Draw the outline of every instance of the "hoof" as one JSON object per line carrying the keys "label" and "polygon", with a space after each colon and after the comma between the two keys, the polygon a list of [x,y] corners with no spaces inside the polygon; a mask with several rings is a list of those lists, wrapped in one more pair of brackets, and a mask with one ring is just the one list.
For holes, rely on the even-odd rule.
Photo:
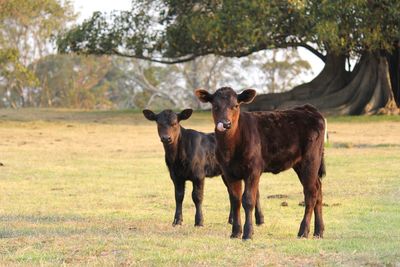
{"label": "hoof", "polygon": [[174,227],[178,225],[180,225],[178,226],[182,225],[182,221],[184,220],[179,220],[175,219],[172,224],[173,227],[174,225]]}
{"label": "hoof", "polygon": [[261,219],[257,220],[256,221],[256,225],[258,225],[259,226],[264,224],[264,218]]}
{"label": "hoof", "polygon": [[248,235],[248,236],[243,235],[242,240],[244,241],[251,240],[252,239],[252,235]]}
{"label": "hoof", "polygon": [[313,238],[316,239],[322,239],[323,238],[323,234],[321,233],[317,233],[319,234],[314,233]]}
{"label": "hoof", "polygon": [[298,233],[297,237],[300,239],[302,238],[307,239],[308,238],[308,234],[302,233],[304,234]]}
{"label": "hoof", "polygon": [[299,237],[297,238],[308,238],[310,230],[308,225],[305,224],[304,221],[303,221],[300,226],[300,228],[297,236]]}
{"label": "hoof", "polygon": [[242,234],[243,233],[232,233],[230,237],[230,238],[234,239],[232,238],[240,238]]}
{"label": "hoof", "polygon": [[198,227],[203,227],[204,226],[203,223],[195,223],[195,225],[193,226]]}

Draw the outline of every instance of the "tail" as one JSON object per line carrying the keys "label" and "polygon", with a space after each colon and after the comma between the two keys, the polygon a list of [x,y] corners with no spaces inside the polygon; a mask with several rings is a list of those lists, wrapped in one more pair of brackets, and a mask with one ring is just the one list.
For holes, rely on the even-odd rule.
{"label": "tail", "polygon": [[320,167],[319,166],[318,175],[321,180],[326,174],[326,170],[324,158],[324,152],[322,152]]}

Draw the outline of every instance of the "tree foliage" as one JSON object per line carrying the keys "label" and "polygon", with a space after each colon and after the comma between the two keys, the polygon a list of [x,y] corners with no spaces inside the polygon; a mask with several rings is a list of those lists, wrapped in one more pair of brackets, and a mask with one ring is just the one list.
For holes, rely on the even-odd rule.
{"label": "tree foliage", "polygon": [[37,85],[38,81],[32,72],[20,62],[19,57],[19,53],[17,50],[9,48],[11,49],[0,49],[0,96],[4,97],[0,103],[0,107],[4,106],[8,106],[15,107],[24,103],[23,92],[24,87],[27,86],[32,87]]}
{"label": "tree foliage", "polygon": [[[396,57],[399,49],[400,31],[400,1],[390,0],[340,0],[336,1],[314,0],[271,0],[267,1],[227,0],[199,0],[191,1],[169,0],[135,0],[129,12],[114,13],[109,17],[99,13],[58,39],[59,51],[95,54],[114,54],[145,59],[165,63],[173,63],[189,61],[200,56],[211,54],[229,57],[244,57],[263,50],[293,47],[305,47],[326,63],[324,70],[311,82],[295,88],[288,93],[274,94],[257,98],[251,109],[275,109],[308,102],[314,104],[324,112],[339,114],[387,113],[396,112],[395,96],[400,96],[400,85],[397,74],[400,70],[400,58]],[[351,57],[356,59],[356,66],[351,70],[344,65]]]}
{"label": "tree foliage", "polygon": [[56,0],[5,0],[0,3],[1,17],[0,26],[1,36],[0,43],[1,47],[13,47],[19,51],[22,63],[26,65],[30,63],[36,59],[49,53],[52,48],[50,42],[61,30],[66,28],[66,24],[75,18],[73,11],[72,5],[70,1],[65,1],[61,2]]}
{"label": "tree foliage", "polygon": [[66,23],[74,19],[73,9],[71,3],[67,1],[60,2],[56,0],[4,0],[0,2],[0,77],[1,81],[0,88],[0,106],[21,106],[32,105],[33,102],[32,93],[38,81],[34,74],[34,69],[32,64],[39,58],[45,56],[53,49],[51,43],[57,33],[66,27]]}
{"label": "tree foliage", "polygon": [[[71,51],[87,53],[104,53],[154,59],[161,57],[167,62],[190,60],[198,56],[212,53],[218,55],[239,57],[270,48],[280,48],[304,46],[322,58],[327,50],[348,53],[362,53],[366,50],[381,50],[390,51],[393,47],[393,41],[399,38],[400,24],[400,2],[392,0],[377,1],[371,0],[332,1],[312,0],[304,1],[300,0],[240,1],[228,0],[202,1],[161,0],[157,1],[133,0],[133,10],[112,14],[109,18],[105,14],[95,13],[92,18],[70,31],[58,41],[60,51]],[[155,7],[161,12],[157,13],[148,11]]]}
{"label": "tree foliage", "polygon": [[92,56],[84,57],[68,55],[68,56],[51,55],[41,59],[36,63],[35,74],[39,81],[39,86],[37,87],[36,100],[37,105],[43,107],[65,107],[89,109],[99,107],[103,107],[112,105],[105,96],[109,87],[104,82],[105,77],[111,68],[111,58],[104,56]]}

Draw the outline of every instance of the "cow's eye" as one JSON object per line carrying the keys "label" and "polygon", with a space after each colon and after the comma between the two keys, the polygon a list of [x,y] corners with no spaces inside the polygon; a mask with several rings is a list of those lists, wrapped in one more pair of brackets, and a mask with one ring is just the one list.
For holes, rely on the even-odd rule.
{"label": "cow's eye", "polygon": [[170,125],[174,127],[175,125],[176,127],[178,123],[176,122],[174,122]]}
{"label": "cow's eye", "polygon": [[237,110],[239,106],[238,104],[234,105],[232,108],[233,110]]}
{"label": "cow's eye", "polygon": [[213,110],[216,111],[220,110],[219,109],[219,107],[217,106],[213,106]]}

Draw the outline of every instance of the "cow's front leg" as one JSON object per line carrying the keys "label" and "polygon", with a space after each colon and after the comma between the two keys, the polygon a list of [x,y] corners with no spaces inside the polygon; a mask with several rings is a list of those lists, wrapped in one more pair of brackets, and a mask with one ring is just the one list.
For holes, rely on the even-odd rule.
{"label": "cow's front leg", "polygon": [[229,188],[228,192],[229,190],[231,204],[232,216],[232,231],[231,238],[240,238],[242,234],[242,228],[241,221],[240,212],[242,197],[242,183],[241,179],[236,181],[227,181]]}
{"label": "cow's front leg", "polygon": [[245,180],[245,187],[242,200],[242,204],[245,211],[245,220],[243,236],[242,238],[245,240],[247,239],[251,239],[253,235],[253,224],[252,220],[253,216],[253,211],[255,207],[257,199],[257,195],[260,175],[251,175],[250,177]]}
{"label": "cow's front leg", "polygon": [[182,209],[182,205],[184,197],[185,191],[185,181],[183,180],[174,180],[175,194],[175,198],[176,206],[175,215],[174,217],[173,226],[180,225],[181,225],[183,220]]}
{"label": "cow's front leg", "polygon": [[195,179],[193,182],[193,184],[192,199],[194,203],[196,208],[195,221],[195,226],[203,226],[203,221],[202,206],[204,187],[204,176],[203,178]]}

